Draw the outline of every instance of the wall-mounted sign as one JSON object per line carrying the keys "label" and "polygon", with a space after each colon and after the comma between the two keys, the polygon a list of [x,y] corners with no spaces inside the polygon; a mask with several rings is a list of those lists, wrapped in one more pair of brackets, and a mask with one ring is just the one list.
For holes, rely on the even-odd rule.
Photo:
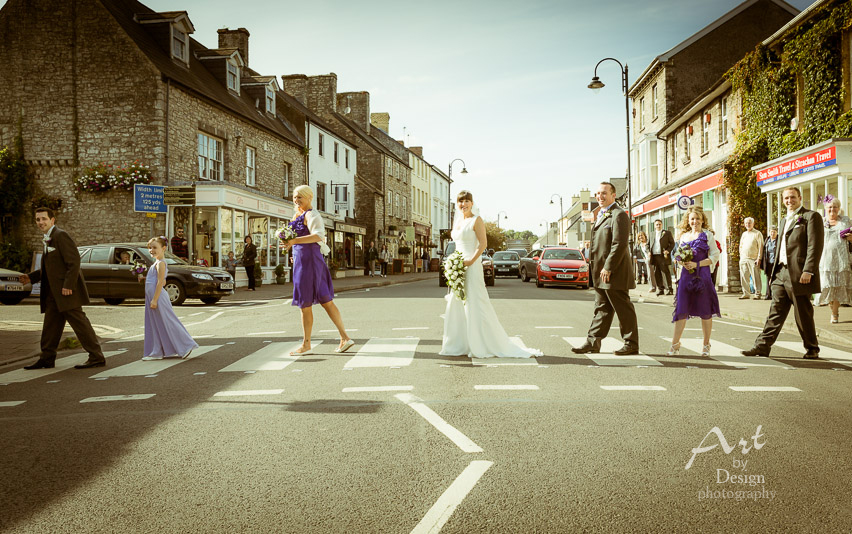
{"label": "wall-mounted sign", "polygon": [[134,211],[151,214],[162,213],[167,213],[168,209],[164,202],[164,186],[144,184],[134,184],[133,195],[134,193]]}
{"label": "wall-mounted sign", "polygon": [[756,172],[757,180],[757,185],[762,186],[784,179],[789,178],[836,164],[836,147],[834,146],[809,154],[797,157],[791,160],[780,163]]}
{"label": "wall-mounted sign", "polygon": [[693,205],[693,201],[690,197],[686,196],[680,196],[677,200],[677,204],[680,209],[685,210],[689,208],[689,207]]}
{"label": "wall-mounted sign", "polygon": [[196,201],[196,192],[195,188],[190,186],[186,187],[182,186],[183,187],[165,187],[163,191],[163,200],[165,205],[193,205]]}

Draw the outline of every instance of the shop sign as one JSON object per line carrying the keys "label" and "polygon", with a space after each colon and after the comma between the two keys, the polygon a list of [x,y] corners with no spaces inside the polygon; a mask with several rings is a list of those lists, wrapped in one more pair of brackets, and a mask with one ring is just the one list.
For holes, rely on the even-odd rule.
{"label": "shop sign", "polygon": [[761,186],[824,168],[836,164],[836,147],[833,146],[814,153],[801,156],[785,162],[780,163],[764,169],[756,171],[757,179],[757,184]]}
{"label": "shop sign", "polygon": [[715,195],[713,190],[711,190],[702,192],[702,203],[704,211],[714,211],[714,203]]}
{"label": "shop sign", "polygon": [[163,201],[164,197],[164,186],[141,184],[134,184],[134,211],[152,214],[168,212],[168,208]]}
{"label": "shop sign", "polygon": [[414,222],[414,226],[415,232],[418,235],[428,236],[430,227],[426,225],[420,223]]}
{"label": "shop sign", "polygon": [[186,187],[164,187],[163,192],[163,202],[167,205],[193,205],[196,201],[196,192],[194,187],[188,186]]}
{"label": "shop sign", "polygon": [[366,235],[366,228],[349,224],[337,222],[335,226],[336,230],[348,233],[363,235]]}

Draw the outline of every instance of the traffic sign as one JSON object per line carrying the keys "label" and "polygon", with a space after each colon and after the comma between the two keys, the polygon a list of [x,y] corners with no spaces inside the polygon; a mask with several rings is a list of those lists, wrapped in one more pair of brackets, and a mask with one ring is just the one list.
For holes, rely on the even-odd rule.
{"label": "traffic sign", "polygon": [[161,213],[167,213],[168,209],[164,202],[164,186],[145,184],[134,184],[134,211],[152,214]]}
{"label": "traffic sign", "polygon": [[195,188],[190,186],[186,187],[165,187],[164,192],[164,203],[167,205],[194,205],[196,200]]}

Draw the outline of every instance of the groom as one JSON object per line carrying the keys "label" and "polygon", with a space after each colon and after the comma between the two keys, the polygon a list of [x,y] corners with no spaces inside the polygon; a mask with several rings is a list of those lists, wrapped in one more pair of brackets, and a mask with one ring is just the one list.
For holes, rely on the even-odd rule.
{"label": "groom", "polygon": [[629,289],[636,288],[633,274],[632,259],[629,249],[630,221],[627,213],[615,203],[615,186],[608,182],[602,182],[595,196],[601,208],[592,230],[590,275],[594,277],[595,301],[594,317],[589,330],[586,343],[580,347],[571,348],[575,354],[600,353],[601,340],[608,335],[614,314],[618,316],[621,335],[625,343],[623,347],[615,351],[615,355],[638,355],[638,330],[636,314],[629,296]]}

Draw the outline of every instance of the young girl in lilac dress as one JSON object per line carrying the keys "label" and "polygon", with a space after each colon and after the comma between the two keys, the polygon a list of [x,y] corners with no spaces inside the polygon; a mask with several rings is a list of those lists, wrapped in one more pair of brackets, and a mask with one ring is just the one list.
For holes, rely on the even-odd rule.
{"label": "young girl in lilac dress", "polygon": [[198,346],[177,317],[173,310],[169,297],[163,290],[168,269],[164,259],[164,255],[167,241],[162,236],[150,239],[148,245],[149,252],[155,261],[148,271],[146,279],[145,294],[146,298],[144,340],[144,352],[142,360],[157,360],[170,357],[178,357],[185,358]]}
{"label": "young girl in lilac dress", "polygon": [[709,230],[706,218],[701,208],[693,206],[688,209],[679,227],[680,235],[678,242],[679,247],[689,246],[694,256],[688,260],[680,257],[676,251],[672,256],[681,267],[681,275],[677,288],[675,308],[673,315],[674,331],[671,347],[667,355],[678,355],[681,344],[680,340],[688,318],[697,317],[701,319],[703,338],[702,356],[707,357],[710,352],[710,341],[713,317],[721,317],[718,297],[711,276],[712,267],[718,262],[720,253],[713,233]]}
{"label": "young girl in lilac dress", "polygon": [[324,224],[321,216],[312,208],[313,191],[308,185],[300,185],[293,190],[293,200],[297,213],[289,224],[295,231],[298,237],[283,243],[286,248],[292,247],[293,263],[293,292],[292,305],[300,307],[303,332],[303,341],[301,346],[290,354],[296,356],[311,353],[311,335],[313,323],[312,305],[321,304],[340,333],[340,342],[334,352],[347,352],[355,343],[346,333],[340,312],[333,300],[334,292],[331,275],[323,257],[323,250],[328,250],[325,240]]}

